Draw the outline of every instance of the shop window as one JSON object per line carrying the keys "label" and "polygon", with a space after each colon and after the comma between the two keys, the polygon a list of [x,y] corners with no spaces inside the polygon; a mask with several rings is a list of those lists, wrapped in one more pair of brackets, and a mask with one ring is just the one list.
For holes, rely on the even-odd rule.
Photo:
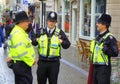
{"label": "shop window", "polygon": [[[65,33],[69,33],[69,17],[70,13],[69,15],[70,11],[70,1],[68,0],[64,0],[65,6],[65,11],[64,9],[65,13],[65,20],[64,27]],[[58,22],[58,27],[61,28],[62,28],[62,6],[61,0],[58,0],[58,20],[57,24]],[[61,4],[59,4],[60,2]]]}
{"label": "shop window", "polygon": [[84,24],[82,30],[82,35],[85,36],[90,36],[90,28],[91,24],[90,26],[91,22],[91,1],[89,0],[84,0],[84,13],[83,11],[84,15],[84,17],[83,21],[84,19],[83,24]]}
{"label": "shop window", "polygon": [[65,32],[68,33],[69,31],[69,15],[65,15]]}
{"label": "shop window", "polygon": [[69,0],[65,0],[65,15],[66,13],[65,18],[65,32],[68,33],[69,31],[69,10],[70,6],[69,3],[70,5]]}
{"label": "shop window", "polygon": [[[81,11],[82,10],[81,12],[83,13],[81,13],[82,15],[81,19],[82,18],[81,22],[82,20],[81,25],[82,23],[81,30],[81,34],[82,36],[86,36],[91,37],[91,33],[92,29],[91,31],[91,25],[95,25],[95,32],[94,32],[96,36],[99,32],[97,31],[96,24],[98,19],[101,14],[106,12],[106,0],[95,0],[96,1],[95,4],[91,5],[93,2],[91,1],[95,1],[93,0],[83,0],[81,1],[83,4]],[[94,7],[95,9],[95,14],[91,14],[91,8]],[[95,19],[95,23],[93,24],[91,24],[91,20],[92,20],[94,19],[90,17],[94,16],[95,17],[94,21]]]}
{"label": "shop window", "polygon": [[62,22],[61,24],[62,20],[62,15],[60,13],[58,16],[58,23],[57,21],[58,25],[58,29],[59,27],[61,30],[62,26]]}
{"label": "shop window", "polygon": [[16,0],[17,3],[20,3],[22,1],[20,0]]}
{"label": "shop window", "polygon": [[96,0],[96,13],[105,13],[106,11],[106,0]]}
{"label": "shop window", "polygon": [[[58,4],[58,23],[57,21],[58,25],[58,28],[62,28],[62,8],[61,4]],[[61,3],[61,1],[58,1],[58,3]]]}
{"label": "shop window", "polygon": [[[96,0],[96,12],[95,16],[96,14],[95,19],[95,24],[96,24],[98,19],[101,14],[106,12],[106,0]],[[95,25],[96,30],[95,31],[95,35],[98,35],[99,33],[97,30],[97,26]]]}

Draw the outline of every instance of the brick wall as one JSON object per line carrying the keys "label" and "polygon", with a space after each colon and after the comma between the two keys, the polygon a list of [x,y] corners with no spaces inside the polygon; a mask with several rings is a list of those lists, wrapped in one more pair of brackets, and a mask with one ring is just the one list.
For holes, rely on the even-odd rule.
{"label": "brick wall", "polygon": [[120,40],[120,0],[107,0],[107,13],[111,14],[112,18],[112,22],[110,30],[117,39],[118,40]]}

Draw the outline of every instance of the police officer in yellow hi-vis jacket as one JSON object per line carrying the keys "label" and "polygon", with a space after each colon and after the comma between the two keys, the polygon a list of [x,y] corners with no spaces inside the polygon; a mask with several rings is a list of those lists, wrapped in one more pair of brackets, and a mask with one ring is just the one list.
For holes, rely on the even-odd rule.
{"label": "police officer in yellow hi-vis jacket", "polygon": [[100,18],[98,20],[97,25],[97,29],[100,33],[96,38],[96,39],[91,42],[90,51],[91,49],[92,54],[91,56],[94,67],[94,84],[110,84],[111,67],[111,62],[110,58],[113,57],[119,56],[118,55],[118,51],[117,42],[114,36],[110,33],[109,28],[109,27],[111,24],[111,16],[107,14],[102,14]]}
{"label": "police officer in yellow hi-vis jacket", "polygon": [[57,84],[58,75],[59,71],[60,62],[61,54],[61,46],[65,49],[69,48],[70,44],[70,43],[64,32],[60,29],[55,26],[57,22],[57,16],[56,12],[53,12],[53,11],[49,13],[47,17],[47,27],[43,28],[40,29],[38,36],[37,42],[34,41],[33,44],[35,45],[39,44],[38,45],[39,58],[38,63],[37,76],[38,84],[46,84],[48,78],[49,84]]}
{"label": "police officer in yellow hi-vis jacket", "polygon": [[15,84],[32,84],[33,79],[31,70],[31,66],[35,64],[35,52],[33,47],[31,43],[32,42],[28,37],[27,33],[25,31],[28,27],[29,23],[29,19],[25,11],[22,11],[18,12],[15,16],[15,22],[16,24],[10,34],[8,44],[9,49],[8,58],[6,59],[8,63],[12,61],[12,63],[11,67],[14,73],[15,77]]}

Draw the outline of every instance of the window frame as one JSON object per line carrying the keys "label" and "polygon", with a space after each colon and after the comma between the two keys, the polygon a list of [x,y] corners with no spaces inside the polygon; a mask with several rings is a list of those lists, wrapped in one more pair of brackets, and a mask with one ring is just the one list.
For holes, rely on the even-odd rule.
{"label": "window frame", "polygon": [[[90,40],[95,38],[96,34],[96,25],[95,27],[96,23],[96,17],[99,17],[102,13],[97,13],[96,12],[96,1],[98,0],[94,1],[96,0],[91,0],[91,15],[90,13],[91,17],[91,19],[90,23],[91,21],[90,26],[90,36],[86,36],[81,33],[84,32],[82,28],[83,28],[84,24],[83,20],[84,21],[83,17],[84,18],[85,17],[83,13],[84,13],[84,0],[80,0],[80,18],[79,22],[80,20],[79,24],[80,22],[79,29],[79,38]],[[105,11],[103,12],[104,14],[106,11],[106,0],[104,2],[105,7]]]}

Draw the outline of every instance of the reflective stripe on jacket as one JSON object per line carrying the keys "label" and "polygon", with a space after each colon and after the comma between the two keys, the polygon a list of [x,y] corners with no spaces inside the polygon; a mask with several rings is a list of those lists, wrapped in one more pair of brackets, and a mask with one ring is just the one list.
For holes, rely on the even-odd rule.
{"label": "reflective stripe on jacket", "polygon": [[91,60],[92,58],[93,64],[102,65],[108,65],[108,55],[104,54],[102,50],[104,42],[104,41],[108,36],[113,35],[111,33],[107,33],[106,35],[101,38],[102,39],[101,42],[95,42],[95,40],[93,40],[91,41],[90,50],[92,53]]}
{"label": "reflective stripe on jacket", "polygon": [[17,60],[25,62],[28,66],[32,66],[34,62],[35,56],[35,52],[33,47],[31,43],[31,40],[29,39],[27,34],[23,29],[16,25],[10,34],[8,43],[9,51],[9,55],[7,55],[13,59],[11,60]]}
{"label": "reflective stripe on jacket", "polygon": [[55,32],[54,33],[50,39],[47,35],[48,34],[41,35],[39,39],[38,40],[39,50],[39,54],[44,57],[47,57],[48,55],[48,58],[57,57],[61,56],[60,55],[60,51],[61,45],[60,44],[59,37],[60,29],[56,28]]}

